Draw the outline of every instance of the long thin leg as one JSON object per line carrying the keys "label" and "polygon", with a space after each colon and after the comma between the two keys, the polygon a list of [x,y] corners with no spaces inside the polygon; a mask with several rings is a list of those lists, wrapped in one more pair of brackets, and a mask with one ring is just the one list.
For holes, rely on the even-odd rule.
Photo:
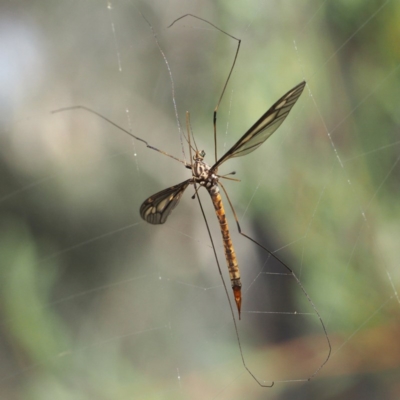
{"label": "long thin leg", "polygon": [[[184,158],[186,159],[185,150],[182,138],[184,136],[184,132],[182,130],[178,112],[175,96],[175,86],[173,78],[171,69],[167,58],[158,40],[158,38],[152,25],[149,21],[139,9],[138,11],[149,26],[151,30],[157,46],[163,58],[167,68],[169,75],[171,85],[171,89],[172,99],[174,110],[180,138],[181,146],[182,153]],[[188,161],[191,162],[191,160]]]}
{"label": "long thin leg", "polygon": [[224,186],[221,182],[217,182],[222,188],[226,196],[231,209],[235,219],[239,233],[260,247],[264,250],[270,255],[274,258],[286,268],[289,272],[291,274],[293,273],[292,269],[287,266],[283,261],[272,252],[262,245],[255,240],[250,237],[246,234],[242,232],[237,216],[232,203],[226,190]]}
{"label": "long thin leg", "polygon": [[242,362],[245,368],[248,372],[258,384],[262,387],[272,387],[274,384],[273,380],[270,385],[266,385],[261,383],[251,371],[247,366],[244,357],[241,344],[235,315],[226,284],[221,270],[214,243],[206,216],[199,196],[197,192],[196,182],[194,185],[196,190],[196,194],[207,229],[208,234],[210,239],[219,274],[221,278],[226,295],[228,300],[231,313],[233,320],[236,337],[238,344]]}
{"label": "long thin leg", "polygon": [[185,166],[190,168],[190,166],[187,162],[167,153],[148,144],[148,142],[134,135],[130,132],[123,128],[104,116],[97,112],[85,106],[77,105],[78,106],[66,107],[51,111],[51,114],[59,113],[65,111],[81,109],[91,113],[99,117],[120,130],[135,139],[144,143],[147,148],[154,150],[176,160],[184,164]]}
{"label": "long thin leg", "polygon": [[178,21],[184,18],[189,16],[196,19],[200,20],[208,24],[216,29],[221,32],[230,37],[238,42],[237,50],[236,50],[233,62],[219,99],[213,113],[214,140],[215,156],[215,164],[218,160],[217,151],[217,134],[216,127],[217,117],[217,113],[228,83],[230,79],[232,73],[237,59],[241,43],[241,39],[237,38],[223,30],[218,27],[212,23],[202,18],[192,14],[185,14],[172,22],[168,27],[168,28],[174,25]]}
{"label": "long thin leg", "polygon": [[235,219],[239,233],[260,247],[264,250],[275,259],[288,270],[290,275],[294,278],[309,302],[318,318],[324,332],[328,346],[328,353],[326,358],[324,361],[314,372],[308,379],[309,380],[315,377],[318,373],[328,361],[330,357],[332,349],[325,325],[319,312],[314,303],[303,286],[300,280],[290,268],[278,257],[272,252],[265,247],[249,236],[242,232],[237,216],[232,203],[224,186],[220,181],[219,184],[222,188],[226,196],[231,209]]}

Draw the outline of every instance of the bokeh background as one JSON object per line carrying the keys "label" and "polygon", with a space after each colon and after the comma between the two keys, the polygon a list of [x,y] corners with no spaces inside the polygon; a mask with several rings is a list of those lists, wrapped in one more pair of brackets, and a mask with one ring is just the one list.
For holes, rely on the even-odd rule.
{"label": "bokeh background", "polygon": [[[399,399],[400,393],[399,215],[400,101],[400,4],[396,1],[180,1],[26,1],[1,2],[0,15],[0,399],[30,399]],[[231,66],[237,43],[199,20],[186,19],[167,29],[173,20],[190,11],[242,40],[240,55],[218,114],[218,154],[224,153],[275,100],[305,78],[308,85],[286,122],[257,152],[229,162],[219,172],[237,171],[239,182],[225,182],[244,231],[282,258],[297,274],[325,323],[332,346],[331,359],[310,382],[305,381],[322,364],[329,350],[321,324],[299,286],[269,255],[237,233],[231,211],[227,211],[243,280],[243,318],[238,324],[245,362],[260,381],[303,380],[299,382],[277,382],[272,389],[261,388],[243,368],[229,307],[197,201],[191,200],[191,187],[165,225],[152,227],[141,220],[138,210],[144,198],[188,178],[189,172],[182,165],[149,149],[95,116],[80,110],[51,115],[52,110],[75,105],[87,105],[157,147],[183,159],[168,70],[150,28],[140,13],[150,21],[171,68],[178,114],[184,129],[185,113],[188,109],[197,143],[213,162],[212,114]],[[201,196],[226,280],[227,276],[219,230],[211,203],[205,191]]]}

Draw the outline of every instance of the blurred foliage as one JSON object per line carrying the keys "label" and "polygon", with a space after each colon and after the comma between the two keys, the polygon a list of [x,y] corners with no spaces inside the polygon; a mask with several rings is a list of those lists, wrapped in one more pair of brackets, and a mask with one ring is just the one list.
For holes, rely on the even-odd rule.
{"label": "blurred foliage", "polygon": [[[400,398],[399,298],[399,172],[399,31],[400,3],[392,1],[216,2],[99,2],[88,0],[79,2],[18,1],[1,5],[0,22],[0,106],[0,189],[0,317],[0,397],[6,399],[194,399],[198,398],[255,399],[396,399]],[[243,41],[237,63],[218,113],[218,155],[224,153],[275,100],[304,78],[308,82],[305,92],[279,131],[258,151],[221,167],[221,174],[235,170],[241,182],[225,182],[244,232],[277,254],[296,273],[323,318],[332,344],[332,358],[311,382],[277,383],[273,389],[261,389],[242,366],[231,315],[202,217],[189,192],[164,226],[152,227],[141,221],[138,212],[141,202],[151,194],[188,178],[186,169],[128,137],[104,121],[80,110],[51,115],[50,110],[80,104],[91,107],[156,147],[183,158],[172,99],[169,73],[151,30],[139,11],[150,21],[171,68],[178,114],[183,122],[189,109],[195,139],[211,164],[214,157],[212,115],[233,60],[237,42],[204,24],[188,18],[167,29],[172,21],[188,11],[206,19]],[[261,249],[238,235],[231,212],[227,211],[244,284],[244,314],[238,325],[246,362],[259,379],[307,379],[323,362],[328,350],[323,330],[314,313],[309,301],[293,279],[268,273],[287,272]],[[207,194],[202,196],[225,278],[226,274],[219,232]]]}

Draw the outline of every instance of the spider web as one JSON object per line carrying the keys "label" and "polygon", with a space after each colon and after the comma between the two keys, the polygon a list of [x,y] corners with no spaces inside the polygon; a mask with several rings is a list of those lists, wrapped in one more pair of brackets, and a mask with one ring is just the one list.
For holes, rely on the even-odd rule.
{"label": "spider web", "polygon": [[[236,2],[231,5],[208,2],[146,2],[25,3],[23,11],[4,6],[0,22],[2,104],[1,187],[1,398],[203,398],[383,398],[399,398],[399,273],[397,268],[399,143],[398,91],[399,63],[396,38],[399,7],[395,1],[359,3],[314,0],[306,2]],[[183,159],[181,138],[172,101],[170,76],[151,31],[140,12],[150,20],[171,68],[178,114],[182,122],[188,109],[197,144],[206,151],[209,164],[213,162],[212,114],[233,59],[236,43],[203,23],[187,19],[166,30],[171,22],[188,11],[207,19],[243,41],[239,58],[218,114],[218,155],[222,155],[273,102],[303,79],[309,84],[283,126],[256,153],[227,162],[219,172],[236,171],[241,183],[225,182],[244,232],[271,250],[293,268],[324,320],[333,349],[329,362],[312,381],[279,383],[272,390],[260,388],[242,366],[231,315],[202,217],[190,187],[164,226],[150,226],[141,220],[138,210],[145,197],[188,178],[188,171],[182,165],[135,142],[100,119],[81,111],[51,115],[50,110],[78,104],[89,106],[158,148]],[[243,319],[237,324],[246,363],[260,381],[308,379],[323,361],[328,351],[326,339],[311,306],[297,284],[266,253],[238,234],[226,200],[225,204],[243,281]],[[200,195],[211,227],[221,267],[229,287],[219,230],[207,192]]]}

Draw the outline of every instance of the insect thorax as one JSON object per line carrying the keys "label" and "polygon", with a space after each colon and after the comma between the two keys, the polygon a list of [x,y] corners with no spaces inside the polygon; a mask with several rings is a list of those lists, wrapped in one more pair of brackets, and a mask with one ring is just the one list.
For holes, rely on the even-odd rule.
{"label": "insect thorax", "polygon": [[201,186],[205,187],[211,194],[215,194],[219,192],[218,181],[218,177],[215,173],[211,171],[211,167],[203,161],[204,152],[197,152],[194,157],[193,176],[193,180]]}

